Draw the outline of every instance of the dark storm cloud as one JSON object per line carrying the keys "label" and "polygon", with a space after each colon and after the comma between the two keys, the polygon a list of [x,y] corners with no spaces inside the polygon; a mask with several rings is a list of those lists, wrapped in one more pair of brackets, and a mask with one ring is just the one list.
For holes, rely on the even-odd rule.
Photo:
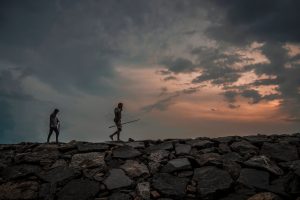
{"label": "dark storm cloud", "polygon": [[175,93],[177,94],[173,94],[165,98],[161,99],[156,102],[152,104],[148,105],[142,107],[141,110],[145,112],[151,112],[153,110],[157,110],[164,111],[168,109],[169,107],[170,106],[175,103],[174,100],[175,98],[179,97],[179,94]]}
{"label": "dark storm cloud", "polygon": [[170,72],[179,73],[189,73],[195,71],[195,67],[196,67],[190,60],[183,58],[175,58],[177,59],[171,58],[164,58],[161,62],[161,64],[167,67],[167,68]]}
{"label": "dark storm cloud", "polygon": [[223,94],[225,98],[226,101],[230,103],[232,103],[236,102],[236,98],[238,95],[238,93],[234,91],[232,91],[228,90],[230,91],[225,91]]}
{"label": "dark storm cloud", "polygon": [[219,40],[237,44],[245,44],[254,41],[266,42],[264,41],[287,42],[299,42],[300,28],[300,12],[299,14],[300,2],[297,0],[266,0],[262,1],[258,0],[248,1],[232,0],[226,1],[218,0],[214,0],[213,3],[216,7],[215,15],[219,13],[219,17],[215,16],[214,19],[216,19],[215,25],[210,27],[207,31],[207,34],[219,41]]}

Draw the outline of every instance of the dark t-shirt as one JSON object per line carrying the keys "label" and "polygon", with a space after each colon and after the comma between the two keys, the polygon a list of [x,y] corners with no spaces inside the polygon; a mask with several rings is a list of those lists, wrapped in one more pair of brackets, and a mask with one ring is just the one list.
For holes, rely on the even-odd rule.
{"label": "dark t-shirt", "polygon": [[117,107],[117,108],[114,109],[114,112],[115,116],[114,120],[116,123],[121,121],[121,114],[122,110],[121,109]]}
{"label": "dark t-shirt", "polygon": [[59,127],[58,126],[59,121],[57,117],[53,112],[50,116],[50,127],[55,128]]}

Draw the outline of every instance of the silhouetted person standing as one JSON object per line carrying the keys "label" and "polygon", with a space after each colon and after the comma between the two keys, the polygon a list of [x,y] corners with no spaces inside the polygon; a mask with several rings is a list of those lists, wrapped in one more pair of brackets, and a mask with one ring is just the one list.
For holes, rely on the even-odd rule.
{"label": "silhouetted person standing", "polygon": [[121,114],[123,109],[123,103],[118,103],[118,105],[114,110],[115,118],[114,116],[114,121],[117,128],[117,131],[115,132],[111,135],[110,136],[111,140],[113,140],[113,136],[116,135],[117,135],[117,140],[120,140],[120,133],[122,130],[121,118]]}
{"label": "silhouetted person standing", "polygon": [[50,117],[49,132],[47,140],[47,143],[49,143],[50,138],[53,132],[53,130],[56,134],[56,143],[58,143],[58,139],[60,127],[60,122],[57,117],[57,115],[59,111],[60,110],[56,109],[51,113]]}

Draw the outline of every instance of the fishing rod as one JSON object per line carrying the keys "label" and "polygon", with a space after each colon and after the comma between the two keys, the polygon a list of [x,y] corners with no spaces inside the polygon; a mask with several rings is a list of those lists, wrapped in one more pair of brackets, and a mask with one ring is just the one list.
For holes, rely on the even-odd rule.
{"label": "fishing rod", "polygon": [[[140,120],[141,119],[138,119],[134,120],[122,123],[120,124],[122,125],[135,122]],[[117,126],[115,125],[111,125],[113,126],[109,126],[108,128],[112,128]]]}

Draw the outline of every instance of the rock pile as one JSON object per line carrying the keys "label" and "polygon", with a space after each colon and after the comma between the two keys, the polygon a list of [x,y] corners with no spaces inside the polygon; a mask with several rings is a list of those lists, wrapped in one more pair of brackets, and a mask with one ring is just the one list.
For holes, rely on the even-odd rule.
{"label": "rock pile", "polygon": [[0,200],[32,199],[56,200],[146,200],[151,199],[170,200],[174,199],[235,200],[300,200],[300,133],[292,135],[258,135],[241,137],[234,136],[215,138],[175,139],[153,141],[149,140],[145,141],[92,143],[73,141],[59,145],[53,144],[24,143],[9,145],[0,145]]}

